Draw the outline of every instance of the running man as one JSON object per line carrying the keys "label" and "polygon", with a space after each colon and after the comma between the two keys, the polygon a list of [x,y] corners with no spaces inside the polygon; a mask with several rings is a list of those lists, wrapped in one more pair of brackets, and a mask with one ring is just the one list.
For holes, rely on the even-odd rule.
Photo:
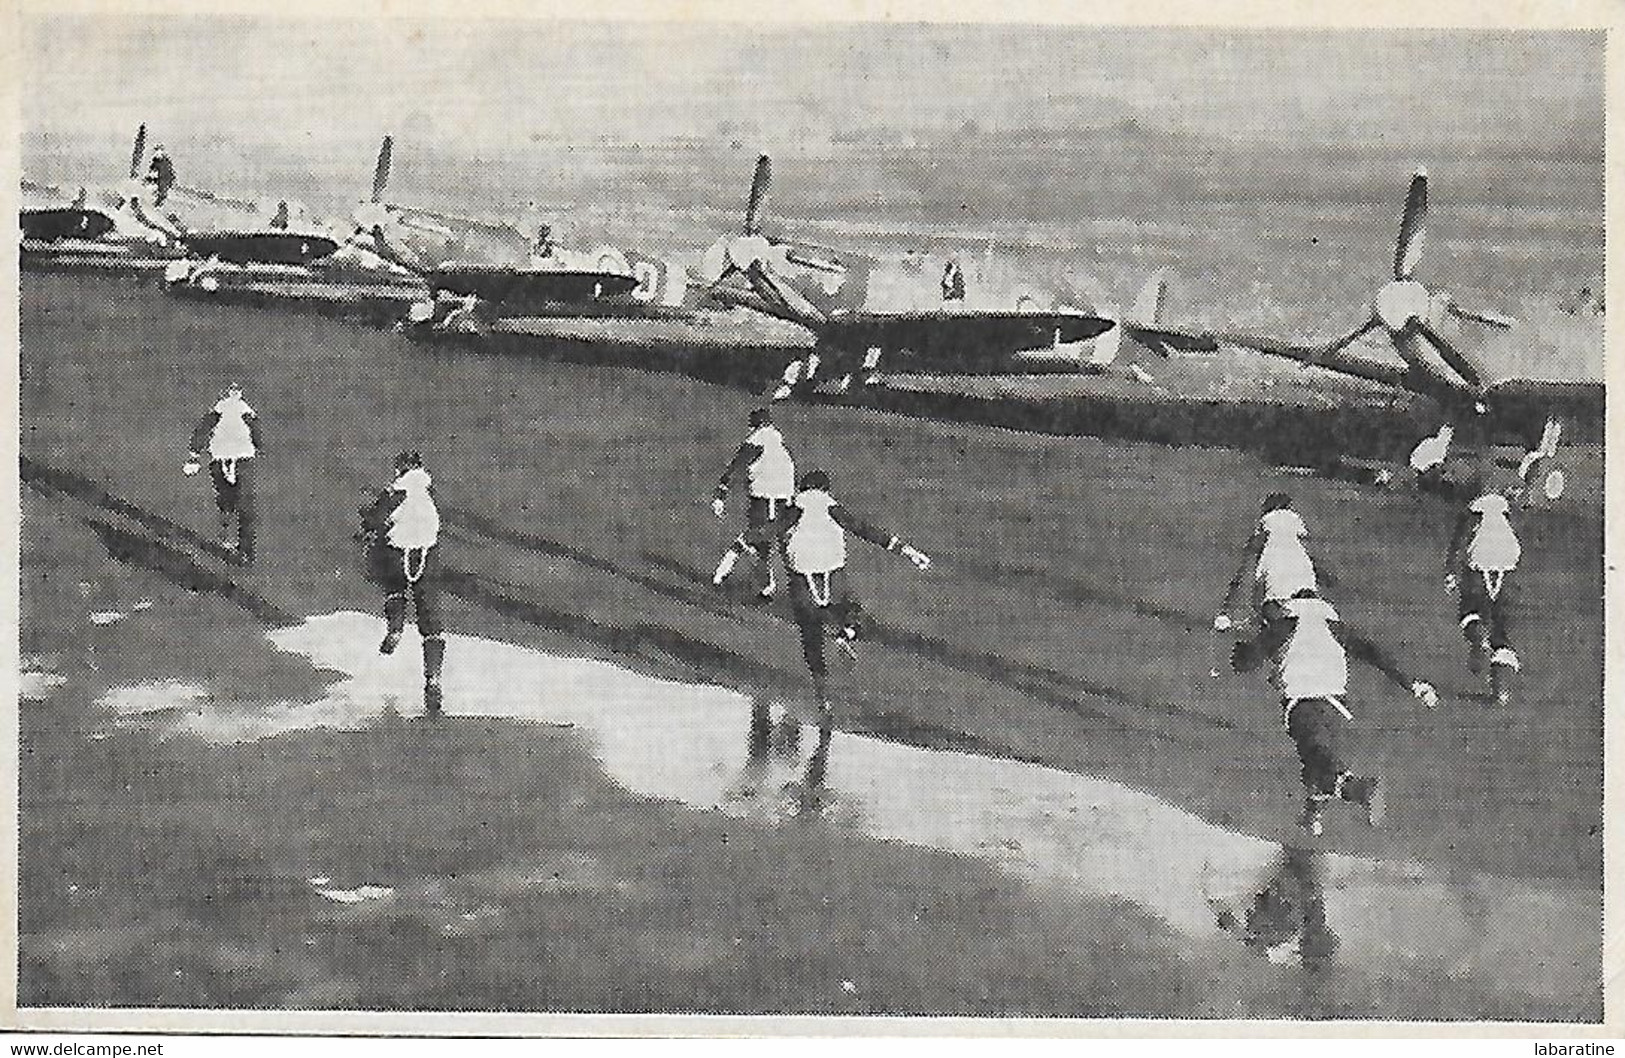
{"label": "running man", "polygon": [[256,414],[243,398],[241,387],[233,382],[213,408],[197,422],[190,439],[190,451],[182,472],[189,476],[197,474],[207,458],[214,486],[219,518],[220,546],[234,548],[235,559],[246,564],[254,559],[256,516],[250,466],[263,445]]}
{"label": "running man", "polygon": [[395,458],[395,478],[362,513],[362,538],[367,546],[370,576],[385,591],[384,611],[387,627],[379,652],[388,656],[399,644],[404,629],[408,595],[413,603],[417,627],[421,635],[426,711],[432,717],[441,712],[441,676],[445,647],[436,580],[435,556],[440,520],[431,490],[432,481],[418,452],[406,452]]}
{"label": "running man", "polygon": [[1348,705],[1348,655],[1352,653],[1410,692],[1430,709],[1438,704],[1438,694],[1429,682],[1409,679],[1380,648],[1343,627],[1335,609],[1308,586],[1284,601],[1266,604],[1269,612],[1256,639],[1237,643],[1231,658],[1236,672],[1249,672],[1267,658],[1272,664],[1271,678],[1283,701],[1285,726],[1298,751],[1306,797],[1301,825],[1316,837],[1323,832],[1322,816],[1327,803],[1338,799],[1365,808],[1369,825],[1380,825],[1384,812],[1383,793],[1375,776],[1356,776],[1345,763],[1339,748],[1343,723],[1354,720]]}
{"label": "running man", "polygon": [[1263,501],[1260,519],[1244,551],[1243,561],[1229,585],[1214,624],[1215,630],[1221,632],[1231,629],[1234,623],[1231,615],[1238,602],[1242,586],[1251,578],[1253,613],[1262,620],[1268,604],[1285,602],[1304,588],[1318,590],[1322,580],[1332,587],[1334,580],[1327,571],[1317,569],[1303,542],[1308,530],[1286,493],[1273,493]]}
{"label": "running man", "polygon": [[773,423],[768,409],[760,408],[751,412],[749,419],[751,430],[723,472],[712,501],[713,511],[719,519],[725,518],[726,502],[732,480],[743,472],[747,485],[746,527],[722,556],[713,576],[713,584],[720,587],[732,572],[739,558],[748,551],[755,559],[756,586],[759,598],[772,598],[776,588],[771,561],[775,537],[774,527],[795,493],[795,467],[781,433]]}
{"label": "running man", "polygon": [[832,621],[838,641],[849,653],[862,632],[863,611],[850,589],[846,566],[848,533],[892,551],[899,551],[922,571],[930,568],[928,555],[852,515],[829,494],[829,475],[815,469],[803,476],[795,496],[775,526],[782,539],[786,565],[790,575],[790,597],[816,699],[823,716],[831,715],[824,648],[826,630]]}
{"label": "running man", "polygon": [[1508,700],[1507,673],[1521,671],[1521,661],[1510,644],[1507,614],[1509,599],[1508,576],[1516,570],[1521,556],[1521,545],[1509,519],[1511,503],[1504,493],[1487,489],[1469,503],[1458,518],[1446,559],[1446,590],[1459,594],[1459,618],[1461,631],[1471,650],[1470,667],[1474,673],[1482,672],[1487,659],[1496,696],[1503,706]]}

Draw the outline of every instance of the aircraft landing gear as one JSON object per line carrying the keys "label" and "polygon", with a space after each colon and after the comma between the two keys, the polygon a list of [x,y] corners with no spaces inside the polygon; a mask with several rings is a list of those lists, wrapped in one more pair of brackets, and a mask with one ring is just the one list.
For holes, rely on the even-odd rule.
{"label": "aircraft landing gear", "polygon": [[1553,465],[1563,430],[1562,421],[1553,417],[1546,420],[1539,443],[1523,456],[1518,468],[1518,474],[1524,488],[1524,507],[1534,506],[1537,491],[1549,501],[1560,499],[1566,489],[1566,474],[1561,468]]}
{"label": "aircraft landing gear", "polygon": [[771,393],[770,399],[775,402],[788,399],[800,391],[806,391],[812,388],[821,360],[818,353],[813,352],[802,358],[792,360],[784,369],[780,380]]}
{"label": "aircraft landing gear", "polygon": [[871,347],[866,351],[862,366],[862,385],[869,386],[876,385],[880,381],[879,366],[883,350],[879,347]]}
{"label": "aircraft landing gear", "polygon": [[[825,361],[816,351],[802,358],[791,361],[786,367],[771,392],[771,400],[776,401],[788,399],[798,393],[810,392],[822,382],[818,373]],[[871,347],[866,352],[857,371],[848,370],[828,383],[826,391],[835,395],[843,395],[851,391],[854,385],[865,387],[878,384],[880,380],[879,368],[882,352],[880,347]],[[834,360],[838,365],[844,357]]]}

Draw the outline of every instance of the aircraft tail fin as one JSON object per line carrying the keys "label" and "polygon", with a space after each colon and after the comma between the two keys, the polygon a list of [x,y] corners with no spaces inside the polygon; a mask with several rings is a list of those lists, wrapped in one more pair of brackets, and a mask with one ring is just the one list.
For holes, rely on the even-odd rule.
{"label": "aircraft tail fin", "polygon": [[1086,370],[1103,371],[1112,368],[1124,350],[1125,341],[1165,356],[1167,352],[1161,345],[1155,330],[1167,292],[1166,271],[1158,271],[1150,276],[1139,292],[1127,314],[1120,313],[1110,304],[1109,296],[1101,295],[1107,300],[1099,306],[1116,324],[1093,340],[1090,351],[1079,365]]}
{"label": "aircraft tail fin", "polygon": [[1119,325],[1113,325],[1092,341],[1085,366],[1099,370],[1103,370],[1114,364],[1121,350],[1124,333],[1124,328]]}
{"label": "aircraft tail fin", "polygon": [[1170,357],[1170,349],[1185,352],[1215,352],[1219,345],[1209,333],[1170,326],[1165,319],[1169,288],[1169,277],[1166,269],[1160,269],[1152,274],[1141,289],[1128,316],[1122,323],[1126,338],[1141,347],[1163,358]]}
{"label": "aircraft tail fin", "polygon": [[392,167],[393,135],[384,135],[375,165],[370,201],[375,204],[382,203],[387,192]]}
{"label": "aircraft tail fin", "polygon": [[1158,270],[1149,277],[1137,295],[1123,326],[1128,337],[1138,345],[1162,357],[1168,357],[1168,350],[1163,341],[1159,326],[1168,291],[1168,278],[1165,270]]}
{"label": "aircraft tail fin", "polygon": [[1150,276],[1135,299],[1127,321],[1136,326],[1151,329],[1157,328],[1161,322],[1162,311],[1167,298],[1168,278],[1166,270],[1159,270]]}

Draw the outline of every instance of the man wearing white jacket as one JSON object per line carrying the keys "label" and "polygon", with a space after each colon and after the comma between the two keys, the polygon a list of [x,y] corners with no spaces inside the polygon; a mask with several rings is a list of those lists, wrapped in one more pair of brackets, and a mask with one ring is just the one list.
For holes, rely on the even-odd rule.
{"label": "man wearing white jacket", "polygon": [[795,493],[795,466],[782,435],[772,421],[769,409],[761,408],[752,412],[749,419],[751,430],[723,471],[712,501],[713,509],[719,519],[724,518],[731,479],[743,475],[747,488],[746,527],[722,556],[713,577],[713,583],[719,587],[728,578],[741,556],[749,552],[755,560],[757,593],[762,598],[770,598],[776,589],[771,560],[776,537],[774,527]]}
{"label": "man wearing white jacket", "polygon": [[197,473],[207,459],[214,486],[219,517],[221,545],[230,547],[233,543],[232,528],[236,524],[235,553],[240,562],[253,561],[255,546],[255,510],[250,469],[255,456],[262,450],[262,440],[256,414],[243,398],[240,386],[231,384],[224,395],[196,425],[191,435],[189,456],[183,470],[189,476]]}
{"label": "man wearing white jacket", "polygon": [[829,476],[818,470],[807,473],[800,482],[798,491],[777,524],[790,576],[790,597],[819,708],[827,715],[831,710],[827,692],[827,668],[824,655],[825,624],[833,618],[838,637],[847,648],[861,635],[862,609],[851,592],[846,569],[846,533],[902,554],[923,571],[931,566],[928,555],[852,515],[829,494]]}
{"label": "man wearing white jacket", "polygon": [[1243,587],[1250,582],[1253,613],[1261,619],[1268,604],[1284,602],[1302,589],[1318,589],[1323,581],[1332,587],[1334,579],[1324,569],[1317,569],[1303,542],[1308,533],[1305,524],[1286,493],[1274,493],[1264,499],[1259,519],[1245,549],[1242,563],[1229,585],[1214,625],[1216,631],[1228,631],[1232,626],[1232,612],[1238,603]]}
{"label": "man wearing white jacket", "polygon": [[1326,806],[1336,800],[1364,807],[1370,825],[1380,825],[1385,811],[1383,792],[1375,775],[1357,776],[1346,766],[1341,748],[1345,723],[1355,720],[1349,702],[1349,655],[1360,658],[1433,709],[1439,701],[1432,684],[1403,674],[1393,659],[1375,644],[1345,628],[1336,610],[1311,587],[1302,588],[1286,600],[1268,602],[1260,631],[1253,640],[1236,643],[1231,660],[1236,672],[1248,672],[1266,660],[1271,663],[1271,680],[1283,703],[1283,723],[1298,752],[1306,800],[1301,825],[1315,837],[1323,832],[1322,815]]}
{"label": "man wearing white jacket", "polygon": [[390,655],[399,644],[404,629],[408,596],[412,601],[422,642],[426,712],[437,716],[441,703],[441,675],[445,648],[436,581],[435,556],[440,520],[431,490],[432,482],[419,453],[409,452],[396,457],[395,479],[362,514],[363,538],[368,544],[370,574],[385,592],[384,608],[387,630],[379,652]]}
{"label": "man wearing white jacket", "polygon": [[1487,489],[1470,502],[1458,518],[1447,556],[1446,589],[1459,593],[1459,624],[1472,652],[1470,665],[1474,672],[1481,672],[1487,659],[1490,665],[1492,684],[1498,698],[1505,705],[1508,696],[1505,673],[1521,671],[1521,661],[1510,644],[1507,613],[1510,596],[1508,577],[1516,570],[1521,556],[1521,545],[1509,519],[1510,502],[1504,493]]}

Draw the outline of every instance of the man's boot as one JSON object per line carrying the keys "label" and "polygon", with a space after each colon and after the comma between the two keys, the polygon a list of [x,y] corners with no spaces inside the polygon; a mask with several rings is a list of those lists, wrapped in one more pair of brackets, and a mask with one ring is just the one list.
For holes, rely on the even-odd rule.
{"label": "man's boot", "polygon": [[423,638],[423,660],[425,683],[425,702],[426,714],[430,716],[440,716],[442,707],[441,675],[445,651],[445,642],[442,636],[435,635]]}
{"label": "man's boot", "polygon": [[404,594],[392,594],[385,597],[384,611],[386,620],[386,634],[380,646],[380,653],[387,655],[392,654],[399,644],[404,627],[406,600]]}

